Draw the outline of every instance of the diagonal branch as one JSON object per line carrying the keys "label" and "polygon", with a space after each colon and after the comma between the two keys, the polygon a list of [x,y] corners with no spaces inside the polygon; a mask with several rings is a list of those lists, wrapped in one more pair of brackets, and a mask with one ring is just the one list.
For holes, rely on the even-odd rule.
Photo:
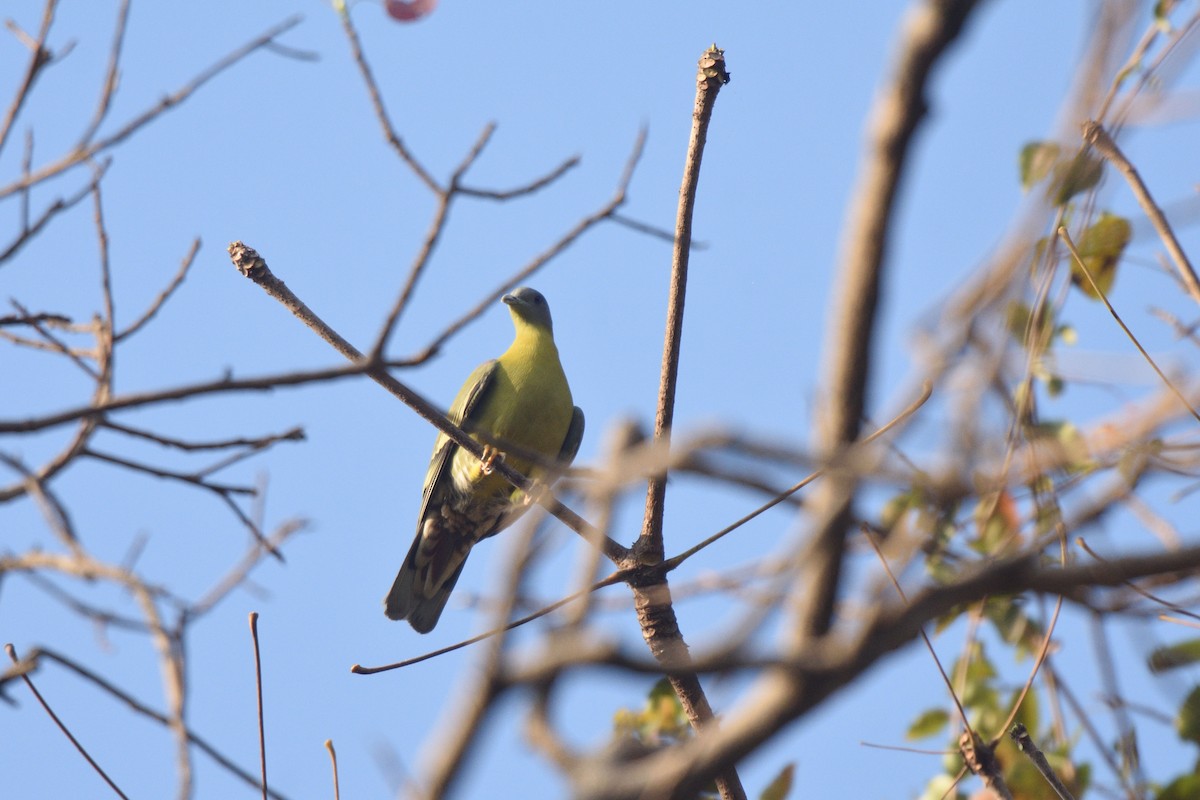
{"label": "diagonal branch", "polygon": [[1159,235],[1171,258],[1187,291],[1195,302],[1200,303],[1200,280],[1165,216],[1154,200],[1144,182],[1134,166],[1122,152],[1111,137],[1099,123],[1090,120],[1083,125],[1083,139],[1115,166],[1126,179],[1137,201]]}
{"label": "diagonal branch", "polygon": [[[719,90],[729,81],[723,53],[715,44],[700,57],[692,127],[686,156],[677,214],[666,329],[654,434],[655,443],[669,446],[680,356],[687,274],[691,245],[692,223],[703,152],[712,113]],[[660,663],[686,664],[689,658],[687,645],[677,622],[665,571],[651,568],[643,577],[635,574],[629,581],[642,634],[653,656]],[[667,475],[665,470],[651,476],[648,483],[643,527],[633,552],[635,560],[650,565],[660,565],[664,558],[663,523]],[[715,727],[716,719],[697,675],[689,670],[667,676],[692,727],[698,730]],[[746,794],[735,767],[731,764],[715,778],[722,800],[744,800]]]}
{"label": "diagonal branch", "polygon": [[1099,563],[1044,566],[1039,551],[981,564],[951,584],[927,587],[905,605],[880,606],[849,642],[840,636],[827,636],[808,649],[790,654],[749,689],[745,703],[722,718],[722,725],[699,733],[695,739],[616,768],[609,759],[600,757],[582,766],[576,777],[574,797],[591,800],[678,796],[678,788],[697,788],[726,765],[733,764],[852,681],[885,656],[916,638],[920,627],[962,605],[990,595],[1035,592],[1075,598],[1095,587],[1117,586],[1136,578],[1171,575],[1182,581],[1200,565],[1200,546],[1140,555],[1129,555]]}
{"label": "diagonal branch", "polygon": [[34,84],[40,72],[53,59],[53,54],[45,46],[56,12],[58,0],[47,0],[43,13],[41,27],[36,39],[31,42],[31,57],[19,87],[5,115],[4,121],[0,125],[0,153],[2,151],[22,106],[30,95]]}
{"label": "diagonal branch", "polygon": [[181,104],[205,84],[252,53],[271,44],[275,38],[298,24],[302,17],[293,16],[276,25],[255,39],[230,53],[202,72],[186,85],[172,94],[164,96],[155,104],[111,134],[92,143],[85,148],[73,150],[57,161],[0,188],[0,199],[42,182],[76,166],[94,159],[99,154],[119,144],[165,112]]}
{"label": "diagonal branch", "polygon": [[[353,363],[354,371],[366,375],[399,399],[453,440],[457,445],[478,458],[483,459],[484,446],[452,422],[439,410],[413,390],[393,377],[384,363],[370,360],[322,320],[271,272],[264,259],[252,248],[239,241],[230,244],[228,248],[232,260],[237,269],[283,305],[341,354]],[[623,546],[609,538],[600,539],[586,521],[556,498],[547,488],[523,476],[501,459],[493,465],[495,472],[525,492],[570,528],[590,541],[600,541],[605,554],[615,561],[624,558],[627,552]]]}
{"label": "diagonal branch", "polygon": [[[828,458],[858,438],[864,411],[871,360],[870,349],[875,324],[880,286],[898,190],[918,125],[927,111],[926,89],[934,66],[960,33],[977,0],[925,0],[908,11],[900,52],[894,63],[892,82],[875,101],[871,117],[868,148],[857,187],[848,212],[838,272],[839,280],[828,321],[822,372],[824,377],[813,426],[814,443],[818,454]],[[830,475],[815,494],[812,503],[813,535],[816,545],[797,584],[804,592],[796,598],[797,642],[825,632],[829,627],[839,583],[845,540],[851,521],[851,502],[859,482],[850,471]]]}

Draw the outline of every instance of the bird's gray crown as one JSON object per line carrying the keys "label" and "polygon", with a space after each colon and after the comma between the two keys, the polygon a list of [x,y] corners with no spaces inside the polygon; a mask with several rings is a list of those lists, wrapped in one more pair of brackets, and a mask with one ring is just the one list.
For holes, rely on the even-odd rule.
{"label": "bird's gray crown", "polygon": [[552,330],[552,322],[548,304],[544,296],[536,290],[529,287],[518,287],[502,298],[503,302],[508,305],[513,312],[518,314],[530,323],[543,325],[548,330]]}

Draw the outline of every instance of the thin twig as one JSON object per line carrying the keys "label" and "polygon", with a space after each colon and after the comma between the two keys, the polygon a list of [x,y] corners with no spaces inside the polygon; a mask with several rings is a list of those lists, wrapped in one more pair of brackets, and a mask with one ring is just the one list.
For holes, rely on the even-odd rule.
{"label": "thin twig", "polygon": [[[129,800],[127,797],[92,757],[50,707],[27,674],[21,674],[21,678],[34,696],[55,724],[69,740],[78,751],[116,794],[125,800]],[[5,647],[6,652],[14,664],[19,663],[15,647],[9,642]]]}
{"label": "thin twig", "polygon": [[208,394],[248,391],[271,391],[277,388],[330,381],[363,375],[367,369],[362,365],[350,365],[306,371],[296,371],[243,379],[236,379],[226,376],[216,380],[182,385],[170,388],[117,396],[47,415],[19,420],[0,420],[0,433],[30,433],[81,420],[93,420],[110,412],[194,398]]}
{"label": "thin twig", "polygon": [[[1131,582],[1124,582],[1126,586],[1138,594],[1178,614],[1200,621],[1200,616],[1176,604],[1159,597],[1145,590]],[[1108,561],[1094,551],[1082,537],[1077,537],[1075,543],[1095,560],[1102,562]]]}
{"label": "thin twig", "polygon": [[394,127],[384,105],[382,96],[362,49],[360,40],[350,18],[349,3],[339,3],[338,9],[342,24],[351,48],[352,56],[361,74],[386,140],[425,186],[436,194],[442,194],[442,189],[436,180],[408,149]]}
{"label": "thin twig", "polygon": [[[235,589],[246,581],[252,571],[262,560],[264,554],[280,548],[284,542],[294,534],[304,530],[308,524],[303,520],[289,520],[279,525],[273,533],[267,537],[266,546],[257,543],[250,547],[237,564],[233,565],[226,575],[222,578],[199,599],[187,608],[188,622],[193,621],[207,613]],[[255,527],[260,527],[256,522]]]}
{"label": "thin twig", "polygon": [[[969,718],[956,691],[923,626],[919,627],[919,634],[937,669],[947,689],[958,712],[966,733],[972,742],[980,739],[971,725]],[[860,531],[872,547],[890,582],[902,601],[908,603],[908,598],[884,554],[876,537],[867,524],[860,525]]]}
{"label": "thin twig", "polygon": [[1033,741],[1024,725],[1017,722],[1009,731],[1010,738],[1014,741],[1021,752],[1028,757],[1038,771],[1050,785],[1061,800],[1074,800],[1073,796],[1061,782],[1047,761],[1044,755]]}
{"label": "thin twig", "polygon": [[130,0],[123,0],[117,14],[117,20],[110,49],[105,78],[93,118],[75,146],[77,151],[86,148],[107,116],[118,85],[119,67],[130,8]]}
{"label": "thin twig", "polygon": [[324,745],[330,757],[332,769],[334,796],[334,800],[340,800],[340,790],[337,759],[335,748],[331,739],[326,739]]}
{"label": "thin twig", "polygon": [[605,578],[580,591],[571,594],[532,613],[460,642],[395,663],[374,667],[365,667],[355,663],[351,668],[351,673],[365,675],[374,674],[410,666],[480,642],[521,626],[546,615],[584,596],[600,589],[623,581],[629,573],[624,570],[617,570]]}
{"label": "thin twig", "polygon": [[267,767],[265,745],[265,731],[262,686],[261,660],[257,628],[258,612],[249,612],[249,624],[253,646],[257,705],[257,712],[258,734],[260,753],[260,767],[262,794],[263,800],[268,800],[268,794]]}
{"label": "thin twig", "polygon": [[[484,447],[413,390],[393,377],[384,364],[371,361],[322,320],[272,273],[265,261],[254,249],[239,241],[229,244],[231,259],[240,272],[260,286],[357,367],[356,371],[366,375],[406,404],[467,452],[482,460]],[[523,476],[502,460],[494,463],[495,472],[523,491],[572,529],[586,538],[593,536],[594,532],[589,524],[561,502],[547,489]],[[621,544],[606,538],[602,543],[605,553],[615,561],[623,557],[626,551]]]}
{"label": "thin twig", "polygon": [[[623,214],[613,214],[610,218],[613,223],[647,235],[673,243],[675,239],[674,232],[636,220]],[[695,252],[706,250],[708,246],[707,242],[691,240],[690,249]]]}
{"label": "thin twig", "polygon": [[108,136],[92,143],[85,149],[72,151],[54,163],[49,164],[14,182],[0,188],[0,199],[46,180],[80,164],[92,160],[99,154],[119,144],[165,112],[180,105],[205,84],[224,71],[257,50],[266,47],[275,38],[300,23],[301,16],[293,16],[274,26],[258,37],[233,51],[203,71],[183,87],[175,92],[162,98],[155,104]]}
{"label": "thin twig", "polygon": [[[663,569],[667,571],[673,570],[685,561],[722,538],[768,510],[785,501],[803,488],[826,474],[828,467],[823,467],[815,471],[767,502],[683,552],[663,562]],[[932,394],[932,384],[926,382],[920,395],[894,418],[862,440],[861,445],[869,444],[890,431],[896,426],[907,420],[928,401]]]}
{"label": "thin twig", "polygon": [[77,555],[81,552],[78,537],[66,508],[40,477],[27,468],[21,461],[0,451],[0,462],[24,477],[27,492],[37,504],[48,526],[64,546]]}
{"label": "thin twig", "polygon": [[1191,404],[1185,396],[1166,375],[1143,347],[1137,338],[1123,321],[1102,290],[1098,285],[1090,270],[1077,250],[1076,246],[1065,227],[1059,226],[1058,234],[1068,248],[1077,265],[1087,279],[1095,294],[1099,297],[1115,320],[1143,357],[1150,365],[1163,382],[1187,409],[1196,420],[1200,422],[1200,413]]}
{"label": "thin twig", "polygon": [[[130,694],[81,664],[54,650],[42,647],[37,650],[38,659],[45,658],[57,663],[123,703],[132,711],[164,725],[170,726],[170,720],[168,716],[146,705]],[[189,729],[187,735],[190,743],[210,757],[219,765],[248,785],[257,789],[262,787],[259,780],[219,751],[207,740]],[[275,800],[287,800],[286,796],[272,789],[269,795]]]}
{"label": "thin twig", "polygon": [[27,204],[22,213],[23,218],[20,233],[0,254],[0,264],[16,255],[26,243],[33,240],[52,219],[59,214],[72,208],[93,192],[111,164],[111,159],[107,158],[98,164],[90,182],[71,195],[57,198],[45,208],[36,220],[29,220]]}
{"label": "thin twig", "polygon": [[1200,280],[1165,216],[1154,200],[1136,169],[1101,125],[1092,119],[1083,124],[1083,139],[1118,169],[1126,179],[1138,203],[1153,225],[1167,250],[1183,284],[1194,301],[1200,305]]}
{"label": "thin twig", "polygon": [[306,437],[303,427],[292,428],[282,433],[250,438],[240,437],[229,439],[210,441],[192,442],[165,436],[107,420],[100,424],[103,428],[168,447],[188,452],[242,448],[258,451],[266,448],[275,443],[283,441],[304,441]]}
{"label": "thin twig", "polygon": [[[653,438],[657,442],[668,442],[673,421],[676,388],[681,348],[682,330],[693,216],[705,143],[712,114],[720,88],[729,81],[724,60],[724,53],[714,45],[703,54],[700,61],[691,133],[689,141],[677,212],[665,335]],[[663,557],[662,525],[667,476],[663,474],[649,478],[645,514],[637,552],[657,564]]]}
{"label": "thin twig", "polygon": [[[65,356],[91,379],[99,381],[100,377],[100,372],[81,358],[80,352],[70,347],[62,340],[53,334],[24,307],[17,300],[9,300],[14,308],[27,320],[29,325],[48,343],[45,349]],[[95,358],[97,354],[94,350],[88,352],[87,357]]]}
{"label": "thin twig", "polygon": [[417,354],[405,360],[406,365],[422,363],[440,351],[441,347],[462,329],[494,304],[504,294],[541,269],[569,248],[572,244],[598,224],[610,219],[625,203],[629,184],[644,151],[647,132],[645,128],[639,131],[614,194],[603,206],[584,218],[541,253],[488,294],[474,307],[448,326]]}
{"label": "thin twig", "polygon": [[438,205],[421,247],[410,268],[408,277],[392,309],[387,316],[370,352],[370,361],[381,361],[388,342],[403,310],[407,307],[419,279],[429,262],[445,227],[451,206],[458,192],[458,186],[461,179],[478,158],[489,141],[495,129],[494,124],[488,124],[452,175],[447,188],[438,191]]}
{"label": "thin twig", "polygon": [[123,330],[114,334],[114,342],[118,342],[133,335],[153,318],[185,279],[199,252],[201,244],[200,238],[195,238],[188,252],[184,257],[178,270],[169,283],[152,302],[142,315]]}
{"label": "thin twig", "polygon": [[523,185],[505,190],[490,190],[458,185],[457,191],[463,195],[492,200],[503,201],[532,194],[549,185],[580,164],[580,156],[572,156],[544,175]]}
{"label": "thin twig", "polygon": [[2,151],[22,106],[31,94],[33,86],[40,72],[52,60],[53,55],[45,46],[56,12],[58,0],[47,0],[43,10],[41,26],[35,39],[28,43],[31,51],[29,64],[5,115],[4,121],[0,125],[0,153]]}

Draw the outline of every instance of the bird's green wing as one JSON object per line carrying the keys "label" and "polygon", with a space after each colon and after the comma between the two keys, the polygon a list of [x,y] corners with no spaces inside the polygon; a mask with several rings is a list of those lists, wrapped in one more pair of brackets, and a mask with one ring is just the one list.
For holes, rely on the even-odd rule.
{"label": "bird's green wing", "polygon": [[[490,360],[478,366],[466,380],[447,413],[449,420],[460,427],[473,421],[478,414],[491,387],[498,365],[497,360]],[[450,481],[450,466],[458,446],[444,434],[439,434],[424,483],[422,502],[418,518],[424,520],[431,498]]]}
{"label": "bird's green wing", "polygon": [[575,405],[569,428],[558,455],[558,461],[561,469],[568,467],[572,464],[582,441],[585,423],[583,411]]}
{"label": "bird's green wing", "polygon": [[[460,542],[453,537],[435,536],[432,548],[422,557],[425,523],[431,509],[440,509],[454,493],[452,463],[459,446],[443,433],[438,435],[424,485],[416,537],[385,601],[385,614],[392,619],[408,619],[415,630],[424,634],[434,628],[465,562],[465,552],[459,556],[457,568],[449,575],[442,575],[436,582],[436,590],[430,595],[423,586],[430,580],[429,573],[435,560],[453,557],[455,550],[465,543],[468,550],[474,540]],[[494,360],[484,363],[475,369],[461,388],[446,416],[455,424],[469,428],[479,415],[493,386],[498,363]]]}

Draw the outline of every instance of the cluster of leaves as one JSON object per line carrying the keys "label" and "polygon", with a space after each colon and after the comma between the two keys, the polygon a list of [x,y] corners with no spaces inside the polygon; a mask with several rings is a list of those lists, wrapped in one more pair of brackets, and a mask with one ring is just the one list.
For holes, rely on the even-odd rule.
{"label": "cluster of leaves", "polygon": [[[614,747],[634,758],[691,739],[693,733],[681,703],[668,679],[662,678],[654,684],[648,693],[644,707],[640,710],[620,709],[614,714]],[[759,795],[759,800],[784,800],[790,791],[793,781],[794,765],[789,762]],[[696,795],[696,800],[713,800],[720,796],[713,784]]]}
{"label": "cluster of leaves", "polygon": [[[1067,156],[1058,142],[1036,141],[1024,145],[1019,158],[1021,184],[1027,191],[1045,182],[1045,197],[1058,210],[1063,227],[1070,227],[1071,218],[1077,210],[1072,202],[1075,197],[1094,188],[1103,176],[1103,161],[1083,149]],[[1127,218],[1103,210],[1097,219],[1078,234],[1076,245],[1079,259],[1067,255],[1072,284],[1091,300],[1102,302],[1113,289],[1119,264],[1132,237],[1132,226]],[[1012,301],[1008,313],[1008,331],[1019,344],[1036,355],[1033,365],[1033,377],[1044,385],[1050,397],[1059,395],[1065,388],[1063,381],[1047,365],[1052,364],[1052,347],[1057,340],[1069,345],[1076,343],[1076,334],[1071,326],[1057,323],[1052,310],[1044,303],[1033,308],[1021,301]],[[1038,241],[1033,250],[1031,272],[1035,280],[1048,266],[1048,260],[1061,254],[1052,245],[1055,238],[1045,237]]]}
{"label": "cluster of leaves", "polygon": [[[1034,766],[1003,733],[1012,708],[1020,701],[1015,720],[1031,731],[1055,773],[1076,797],[1080,797],[1090,784],[1091,769],[1088,764],[1075,762],[1072,751],[1075,743],[1051,724],[1041,719],[1040,709],[1042,704],[1037,691],[1032,689],[1021,699],[1022,687],[1006,690],[999,683],[999,674],[982,641],[971,642],[950,673],[960,688],[959,701],[974,730],[981,736],[996,734],[992,751],[1005,784],[1017,800],[1052,800],[1057,795]],[[920,714],[906,733],[913,740],[950,735],[953,749],[948,750],[943,763],[944,771],[928,784],[924,798],[966,798],[961,792],[946,794],[964,772],[965,764],[956,732],[959,728],[958,712],[935,707]],[[1017,643],[1018,650],[1028,656],[1041,639],[1041,629],[1022,612],[1012,598],[994,598],[986,603],[984,615],[1005,637],[1008,643]]]}
{"label": "cluster of leaves", "polygon": [[[1031,800],[1059,797],[1034,766],[1003,733],[1014,721],[1024,725],[1040,744],[1051,768],[1075,797],[1081,797],[1091,783],[1091,766],[1074,758],[1075,741],[1059,721],[1042,720],[1040,710],[1054,689],[1053,680],[1041,691],[1034,685],[1005,688],[980,636],[989,631],[1022,662],[1038,658],[1046,636],[1045,628],[1027,614],[1021,597],[991,597],[979,607],[958,609],[939,620],[939,632],[970,612],[980,624],[949,674],[958,707],[927,709],[912,722],[907,735],[912,740],[945,735],[950,741],[942,772],[928,784],[924,798],[963,798],[957,783],[967,771],[971,737],[961,733],[965,720],[978,739],[994,758],[999,774],[1014,799]],[[1031,504],[1024,510],[1006,488],[977,497],[971,515],[962,514],[962,499],[938,498],[920,486],[909,487],[889,500],[879,518],[885,534],[902,527],[924,534],[927,573],[942,584],[957,578],[965,561],[1010,556],[1053,528],[1061,519],[1056,502],[1039,502],[1039,497],[1053,496],[1053,480],[1044,475],[1030,483]],[[1103,162],[1083,149],[1067,155],[1054,141],[1028,143],[1020,155],[1021,182],[1026,191],[1045,182],[1045,198],[1056,208],[1063,228],[1078,211],[1072,199],[1096,186],[1103,174]],[[1071,284],[1088,299],[1106,303],[1132,232],[1129,219],[1104,211],[1077,235],[1076,255],[1068,256]],[[1029,355],[1029,375],[1054,398],[1067,388],[1053,366],[1053,346],[1076,343],[1075,328],[1056,319],[1055,307],[1043,297],[1034,303],[1013,299],[1007,310],[1007,331]],[[1023,381],[1014,393],[1013,405],[1022,420],[1021,431],[1028,442],[1047,441],[1064,453],[1066,474],[1084,474],[1100,467],[1090,459],[1078,430],[1069,421],[1046,421],[1021,414],[1032,386]],[[1148,662],[1151,673],[1193,665],[1200,661],[1200,639],[1191,639],[1155,650]],[[1180,739],[1200,745],[1200,690],[1198,686],[1188,695],[1176,715],[1175,726]],[[1155,791],[1157,800],[1200,797],[1200,762]],[[1138,465],[1162,451],[1161,439],[1135,447],[1112,467],[1132,486],[1142,470]],[[1058,238],[1044,237],[1033,248],[1031,275],[1036,282],[1062,253],[1053,252]],[[1113,746],[1126,780],[1131,777],[1138,753],[1133,729],[1129,730],[1130,741],[1118,741]],[[1023,530],[1023,517],[1031,523]]]}
{"label": "cluster of leaves", "polygon": [[[1152,652],[1148,660],[1150,672],[1159,673],[1180,668],[1193,667],[1200,662],[1200,639],[1192,638],[1158,648]],[[1182,740],[1200,746],[1200,686],[1196,686],[1189,693],[1181,705],[1174,719],[1175,731]],[[1155,800],[1187,800],[1200,796],[1200,751],[1191,772],[1179,775],[1160,789]]]}

